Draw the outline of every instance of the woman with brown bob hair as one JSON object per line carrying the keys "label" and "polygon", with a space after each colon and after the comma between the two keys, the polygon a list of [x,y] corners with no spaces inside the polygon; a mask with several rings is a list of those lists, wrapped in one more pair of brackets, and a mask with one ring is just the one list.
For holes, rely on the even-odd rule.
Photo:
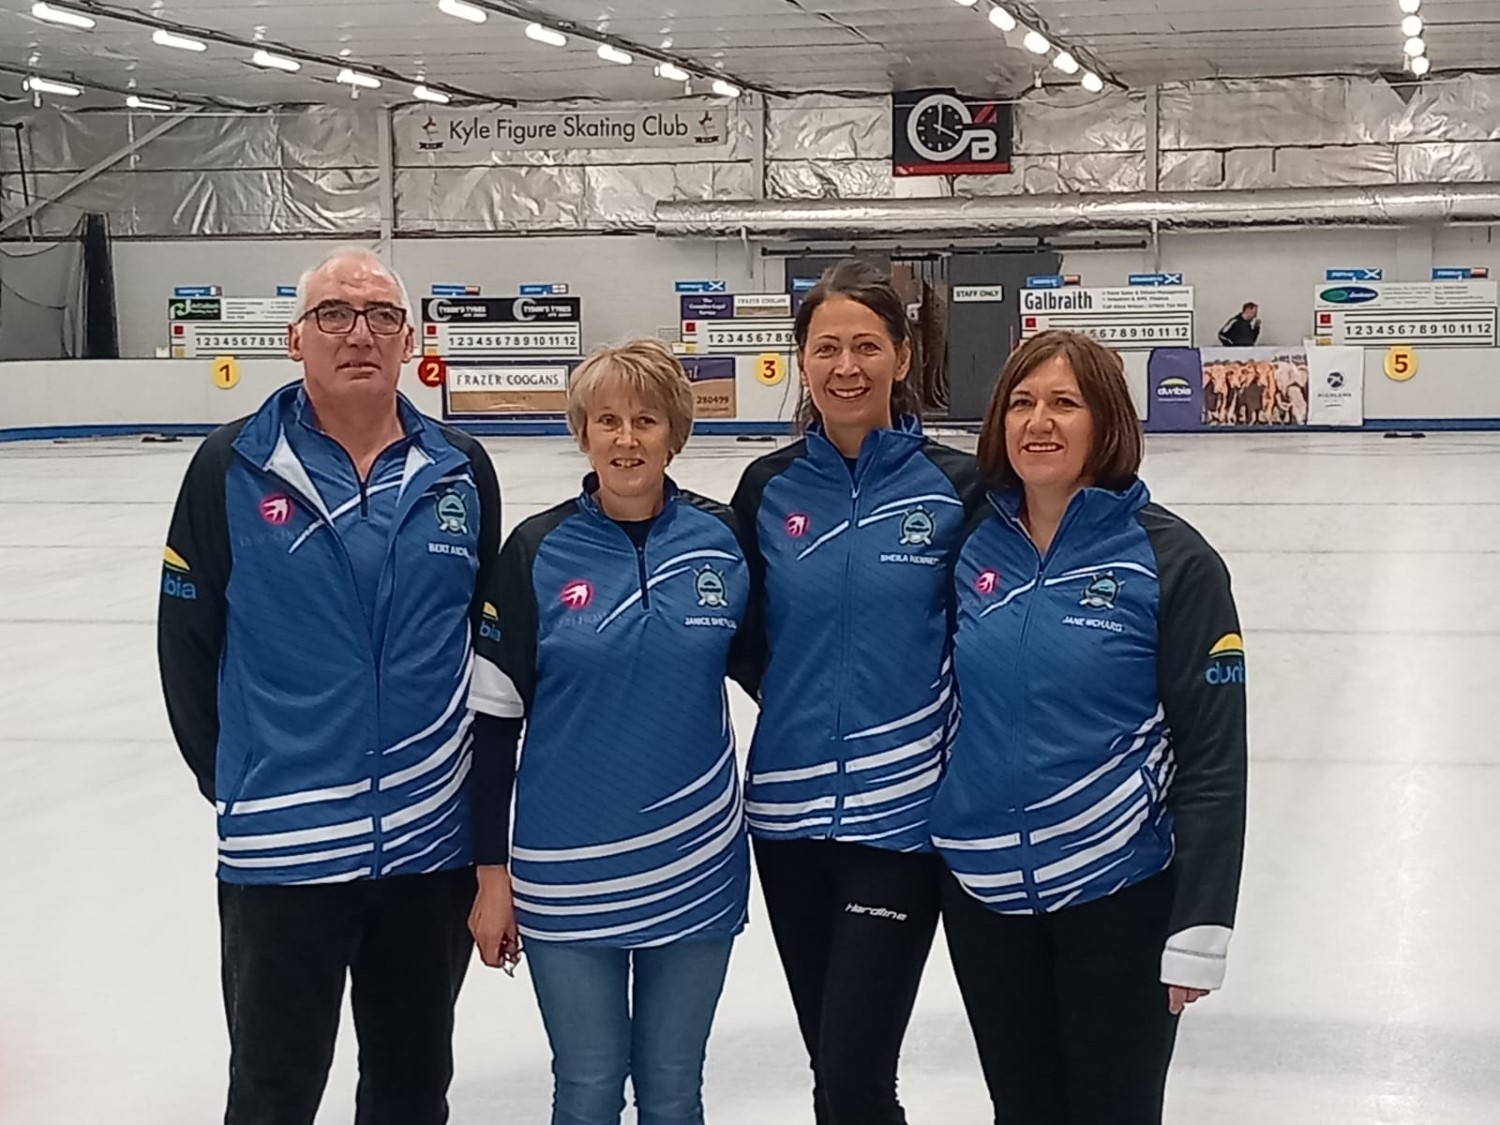
{"label": "woman with brown bob hair", "polygon": [[1219,556],[1190,525],[1152,502],[1138,475],[1144,441],[1118,357],[1083,335],[1050,331],[1025,342],[1007,362],[984,421],[978,456],[989,503],[967,527],[956,560],[954,662],[964,714],[949,766],[930,811],[932,839],[944,862],[943,927],[997,1116],[1007,1125],[1159,1125],[1179,1013],[1222,982],[1238,891],[1243,843],[1246,747],[1244,652],[1228,572]]}

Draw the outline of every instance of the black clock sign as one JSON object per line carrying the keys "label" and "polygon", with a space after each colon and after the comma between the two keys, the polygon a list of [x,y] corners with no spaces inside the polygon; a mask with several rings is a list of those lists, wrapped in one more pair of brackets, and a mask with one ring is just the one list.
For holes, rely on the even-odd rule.
{"label": "black clock sign", "polygon": [[1011,171],[1012,129],[1011,104],[965,98],[947,90],[901,91],[893,94],[893,173],[899,176],[977,174],[1005,174]]}

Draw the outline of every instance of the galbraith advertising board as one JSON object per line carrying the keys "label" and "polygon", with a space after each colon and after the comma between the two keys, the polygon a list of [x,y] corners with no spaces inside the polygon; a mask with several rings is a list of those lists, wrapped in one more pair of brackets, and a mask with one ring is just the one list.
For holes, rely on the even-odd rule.
{"label": "galbraith advertising board", "polygon": [[1170,346],[1190,346],[1193,341],[1194,311],[1194,287],[1173,285],[1108,288],[1028,288],[1021,291],[1021,336],[1025,340],[1050,329],[1065,329],[1087,335],[1116,350],[1140,350]]}

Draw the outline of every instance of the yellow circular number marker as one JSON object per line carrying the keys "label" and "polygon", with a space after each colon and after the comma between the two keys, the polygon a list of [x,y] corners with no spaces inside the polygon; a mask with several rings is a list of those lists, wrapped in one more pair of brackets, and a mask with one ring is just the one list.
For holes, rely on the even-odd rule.
{"label": "yellow circular number marker", "polygon": [[761,384],[768,386],[777,386],[785,380],[787,373],[787,363],[786,356],[778,353],[767,353],[759,356],[756,365],[756,377]]}
{"label": "yellow circular number marker", "polygon": [[238,360],[232,356],[220,356],[213,359],[213,377],[215,385],[220,389],[227,390],[234,388],[240,380],[240,370]]}
{"label": "yellow circular number marker", "polygon": [[1384,370],[1387,377],[1394,381],[1401,382],[1408,381],[1416,375],[1418,370],[1418,359],[1414,349],[1406,345],[1396,345],[1388,350],[1384,363]]}

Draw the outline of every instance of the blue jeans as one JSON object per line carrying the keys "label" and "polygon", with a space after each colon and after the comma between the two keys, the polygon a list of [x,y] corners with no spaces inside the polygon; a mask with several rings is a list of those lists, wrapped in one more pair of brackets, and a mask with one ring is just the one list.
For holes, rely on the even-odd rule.
{"label": "blue jeans", "polygon": [[708,1036],[726,976],[732,941],[681,942],[640,950],[583,947],[533,940],[526,944],[526,959],[553,1054],[554,1094],[552,1125],[617,1125],[625,1105],[624,1086],[627,1075],[632,1079],[639,1125],[703,1125],[702,1072]]}

